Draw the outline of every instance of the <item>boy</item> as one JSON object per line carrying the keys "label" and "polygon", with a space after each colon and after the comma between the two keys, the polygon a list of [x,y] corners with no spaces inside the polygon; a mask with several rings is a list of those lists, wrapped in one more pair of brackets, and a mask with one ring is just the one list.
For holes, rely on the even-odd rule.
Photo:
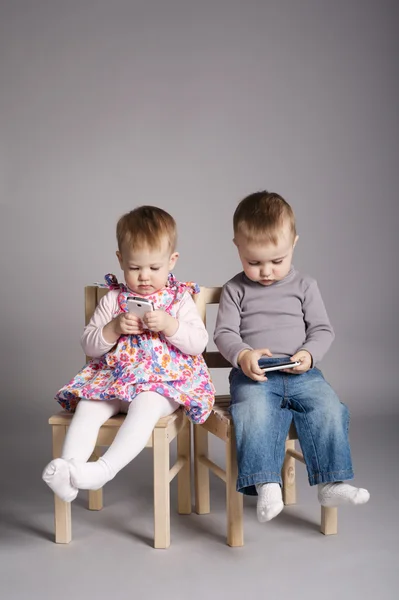
{"label": "boy", "polygon": [[[294,249],[298,239],[293,211],[288,203],[277,194],[264,191],[249,195],[240,202],[234,214],[234,240],[244,270],[226,283],[222,291],[214,338],[219,351],[233,366],[230,376],[231,410],[236,436],[238,468],[237,491],[251,495],[258,494],[257,515],[260,522],[271,521],[283,508],[280,475],[284,458],[285,441],[292,419],[295,425],[307,468],[310,486],[318,484],[318,497],[321,505],[364,504],[369,500],[369,491],[342,482],[354,478],[348,437],[349,413],[316,366],[330,347],[334,336],[316,281],[297,272],[291,264]],[[299,361],[300,365],[286,370],[269,372],[267,377],[262,369],[270,364],[287,362],[287,358],[292,361]]]}

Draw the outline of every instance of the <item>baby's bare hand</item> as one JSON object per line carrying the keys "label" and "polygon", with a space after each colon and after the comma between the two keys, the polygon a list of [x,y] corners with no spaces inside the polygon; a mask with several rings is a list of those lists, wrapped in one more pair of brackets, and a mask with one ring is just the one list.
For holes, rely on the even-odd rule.
{"label": "baby's bare hand", "polygon": [[265,349],[250,350],[246,350],[242,351],[238,357],[238,361],[241,368],[245,375],[255,381],[266,381],[267,377],[265,376],[265,372],[260,368],[258,362],[263,356],[272,357],[272,354],[269,349],[265,348]]}
{"label": "baby's bare hand", "polygon": [[113,320],[115,331],[118,335],[135,335],[143,333],[143,326],[141,320],[137,316],[130,313],[121,313]]}
{"label": "baby's bare hand", "polygon": [[149,330],[155,332],[162,332],[167,328],[170,323],[171,316],[162,310],[153,310],[155,311],[150,311],[145,314],[143,319]]}
{"label": "baby's bare hand", "polygon": [[300,365],[291,369],[285,369],[284,372],[295,374],[300,374],[304,373],[310,369],[312,365],[312,356],[308,351],[304,350],[300,350],[289,358],[294,362],[299,360],[301,363]]}

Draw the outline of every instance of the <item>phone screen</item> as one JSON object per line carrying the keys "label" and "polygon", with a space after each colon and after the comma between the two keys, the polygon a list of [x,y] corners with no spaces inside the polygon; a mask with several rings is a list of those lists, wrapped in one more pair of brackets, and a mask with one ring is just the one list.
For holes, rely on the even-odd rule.
{"label": "phone screen", "polygon": [[287,363],[283,363],[269,364],[261,366],[261,367],[265,372],[275,370],[279,370],[292,368],[300,365],[300,362],[288,361]]}

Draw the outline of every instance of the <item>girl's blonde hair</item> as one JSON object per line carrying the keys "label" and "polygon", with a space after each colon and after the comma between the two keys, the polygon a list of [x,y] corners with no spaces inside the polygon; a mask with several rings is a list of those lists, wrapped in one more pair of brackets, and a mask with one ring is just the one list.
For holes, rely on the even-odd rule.
{"label": "girl's blonde hair", "polygon": [[291,207],[279,194],[263,191],[254,193],[241,200],[235,211],[233,219],[234,235],[241,234],[249,241],[258,242],[267,241],[277,244],[280,232],[285,223],[288,222],[294,240],[296,236],[295,216]]}
{"label": "girl's blonde hair", "polygon": [[170,253],[174,252],[177,239],[177,232],[176,223],[172,216],[161,208],[150,206],[140,206],[122,216],[117,223],[116,234],[119,252],[125,244],[135,248],[145,245],[151,248],[159,248],[164,237],[168,238]]}

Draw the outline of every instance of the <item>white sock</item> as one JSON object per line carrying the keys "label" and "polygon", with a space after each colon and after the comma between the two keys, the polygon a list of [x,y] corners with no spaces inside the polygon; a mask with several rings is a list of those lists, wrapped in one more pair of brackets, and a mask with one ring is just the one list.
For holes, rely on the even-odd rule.
{"label": "white sock", "polygon": [[318,498],[321,505],[328,507],[334,507],[347,504],[357,505],[364,504],[369,500],[370,496],[369,492],[363,488],[357,488],[349,484],[341,482],[335,482],[331,483],[327,483],[319,484],[318,488]]}
{"label": "white sock", "polygon": [[51,461],[45,468],[42,475],[43,479],[47,484],[60,499],[66,502],[72,502],[76,497],[78,493],[78,489],[71,484],[70,477],[70,472],[68,462],[60,458]]}
{"label": "white sock", "polygon": [[78,493],[77,487],[70,482],[70,468],[68,460],[72,458],[85,462],[89,459],[95,447],[99,429],[104,422],[119,412],[121,403],[118,399],[113,401],[100,401],[82,400],[78,403],[77,408],[67,432],[62,452],[62,457],[51,461],[44,469],[42,477],[45,482],[63,501],[70,502],[74,500]]}
{"label": "white sock", "polygon": [[257,508],[257,515],[259,522],[265,522],[269,521],[278,515],[282,510],[284,506],[282,496],[281,486],[277,483],[265,483],[263,484],[257,484],[256,487],[258,493]]}
{"label": "white sock", "polygon": [[85,462],[74,459],[69,461],[72,485],[79,489],[99,489],[137,456],[145,446],[156,424],[159,419],[175,412],[179,404],[154,392],[144,392],[133,398],[123,424],[120,428],[112,444],[104,455],[95,462]]}

